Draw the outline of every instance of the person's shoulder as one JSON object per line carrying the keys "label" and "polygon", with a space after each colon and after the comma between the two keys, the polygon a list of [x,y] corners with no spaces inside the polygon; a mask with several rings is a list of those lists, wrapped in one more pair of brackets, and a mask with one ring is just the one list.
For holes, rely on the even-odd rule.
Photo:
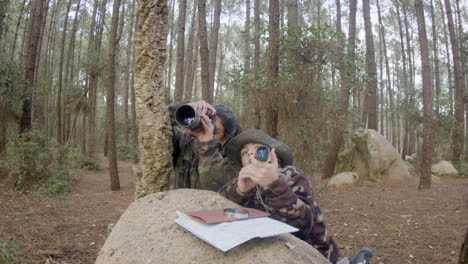
{"label": "person's shoulder", "polygon": [[281,168],[281,172],[282,172],[286,175],[291,177],[298,176],[304,176],[304,172],[300,169],[296,167],[289,165]]}

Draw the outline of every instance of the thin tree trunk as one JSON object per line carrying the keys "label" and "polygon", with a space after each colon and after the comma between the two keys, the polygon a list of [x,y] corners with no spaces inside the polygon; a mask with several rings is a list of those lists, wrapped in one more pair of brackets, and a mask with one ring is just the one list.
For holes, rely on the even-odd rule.
{"label": "thin tree trunk", "polygon": [[[390,115],[392,132],[394,130],[396,126],[395,114],[394,103],[394,97],[392,89],[392,85],[391,81],[390,70],[389,62],[387,54],[387,48],[386,41],[385,28],[382,22],[382,20],[379,1],[377,1],[378,12],[379,22],[382,34],[383,49],[383,53],[385,61],[385,65],[387,80],[387,88],[389,103]],[[392,133],[392,135],[387,134],[389,141],[391,138],[392,145],[396,147],[396,133]],[[389,123],[387,123],[387,127],[389,127]]]}
{"label": "thin tree trunk", "polygon": [[208,61],[209,79],[209,90],[210,94],[211,102],[213,102],[213,97],[214,85],[216,65],[217,57],[218,43],[218,39],[220,24],[221,5],[222,1],[220,0],[214,0],[214,14],[212,27],[210,32],[209,49]]}
{"label": "thin tree trunk", "polygon": [[[447,28],[446,24],[445,19],[442,18],[443,29],[444,33],[444,40],[446,55],[447,61],[446,65],[447,69],[448,82],[449,100],[449,116],[453,116],[454,107],[453,106],[453,90],[452,73],[450,59],[450,52]],[[440,10],[443,15],[444,12],[444,8],[441,0],[438,1],[440,9]]]}
{"label": "thin tree trunk", "polygon": [[423,85],[423,105],[424,119],[423,123],[424,127],[423,136],[423,144],[421,156],[420,181],[418,189],[430,189],[431,185],[431,171],[433,148],[432,141],[432,98],[431,75],[429,57],[429,52],[423,6],[422,0],[416,0],[415,5],[418,25],[422,71]]}
{"label": "thin tree trunk", "polygon": [[[168,98],[170,98],[170,93],[172,81],[172,72],[173,50],[174,34],[174,30],[175,26],[174,25],[176,0],[172,0],[172,4],[170,20],[170,35],[169,42],[168,57],[169,57],[167,61],[166,62],[168,65],[166,69],[167,73],[164,75],[168,77],[167,78],[165,88],[166,86],[166,93]],[[168,6],[171,6],[170,2]]]}
{"label": "thin tree trunk", "polygon": [[132,51],[134,20],[134,16],[135,4],[136,0],[132,0],[131,7],[129,12],[130,16],[130,20],[128,37],[126,51],[126,60],[124,86],[124,100],[123,104],[124,108],[124,140],[125,144],[129,145],[129,135],[131,131],[131,126],[129,120],[128,105],[129,107],[129,95],[130,77],[130,73],[132,70]]}
{"label": "thin tree trunk", "polygon": [[435,20],[435,14],[434,9],[433,0],[430,0],[430,5],[432,24],[432,42],[433,54],[434,66],[435,88],[435,107],[436,115],[439,115],[440,111],[440,96],[441,92],[440,81],[439,66],[439,62],[437,50],[437,34]]}
{"label": "thin tree trunk", "polygon": [[114,0],[113,7],[113,12],[111,26],[109,49],[109,60],[106,95],[107,109],[107,129],[108,151],[108,155],[110,178],[110,186],[112,191],[120,190],[120,184],[118,174],[117,162],[116,145],[115,124],[114,120],[115,84],[115,57],[117,53],[118,39],[117,32],[119,20],[119,16],[120,0]]}
{"label": "thin tree trunk", "polygon": [[11,59],[9,60],[13,61],[14,59],[15,52],[17,40],[19,28],[20,27],[21,21],[23,17],[24,10],[26,3],[27,0],[23,0],[20,11],[18,19],[16,26],[13,43],[11,51]]}
{"label": "thin tree trunk", "polygon": [[209,55],[207,35],[206,18],[206,0],[198,0],[198,7],[199,33],[198,37],[199,37],[200,52],[201,70],[202,95],[203,100],[204,100],[208,103],[212,104],[212,91],[210,90],[209,63]]}
{"label": "thin tree trunk", "polygon": [[369,0],[363,0],[363,10],[365,26],[366,44],[366,70],[368,77],[367,86],[368,94],[368,103],[367,107],[368,111],[368,128],[371,129],[377,130],[377,73],[375,59],[374,41],[373,39],[372,26],[370,16],[370,9]]}
{"label": "thin tree trunk", "polygon": [[180,0],[179,3],[178,27],[177,40],[177,52],[176,71],[175,75],[176,75],[174,95],[174,102],[179,102],[183,99],[184,85],[184,69],[185,35],[186,13],[186,0]]}
{"label": "thin tree trunk", "polygon": [[[329,178],[334,174],[337,158],[344,141],[344,133],[346,125],[347,115],[349,104],[350,91],[354,84],[353,81],[353,76],[352,69],[348,68],[346,65],[352,65],[355,60],[356,15],[357,9],[357,0],[350,0],[349,4],[350,14],[349,12],[348,45],[347,64],[342,60],[339,65],[340,69],[341,83],[341,98],[339,115],[337,118],[337,128],[333,136],[332,144],[328,153],[323,170],[323,178]],[[341,31],[341,16],[337,15],[337,28],[340,33]],[[337,13],[339,13],[342,8],[337,8]],[[338,7],[340,4],[339,0],[336,3]]]}
{"label": "thin tree trunk", "polygon": [[265,108],[266,113],[265,124],[265,132],[274,138],[276,138],[278,134],[278,112],[277,103],[275,99],[278,88],[279,90],[278,83],[279,57],[279,22],[280,18],[279,5],[279,0],[269,0],[269,21],[268,32],[269,30],[267,68],[268,66],[268,85],[267,94],[269,95],[269,99]]}
{"label": "thin tree trunk", "polygon": [[[197,6],[194,1],[192,8],[191,21],[191,25],[189,33],[187,49],[186,53],[187,55],[185,61],[185,67],[184,71],[185,75],[184,82],[184,93],[183,100],[185,101],[191,101],[193,83],[192,72],[192,68],[193,68],[192,64],[194,60],[193,60],[197,55],[196,49],[194,48],[196,44],[195,44],[196,22],[196,14]],[[191,80],[191,83],[188,81]]]}
{"label": "thin tree trunk", "polygon": [[245,74],[249,74],[250,72],[250,56],[251,58],[250,51],[250,43],[251,38],[250,33],[250,16],[251,4],[250,0],[245,0],[246,6],[245,18],[244,47],[244,68]]}
{"label": "thin tree trunk", "polygon": [[462,72],[461,71],[461,62],[460,55],[459,46],[455,30],[453,21],[451,8],[449,0],[444,0],[445,2],[446,12],[451,45],[452,49],[453,62],[453,66],[455,75],[455,128],[452,137],[453,150],[452,155],[452,162],[456,163],[460,160],[462,152],[464,145],[464,103],[463,101],[465,85]]}
{"label": "thin tree trunk", "polygon": [[63,132],[62,115],[62,100],[63,80],[63,76],[65,48],[66,34],[69,14],[72,2],[72,0],[69,0],[67,6],[65,17],[60,48],[60,54],[58,74],[58,84],[56,112],[56,120],[57,124],[56,128],[57,136],[57,140],[61,145],[64,140],[62,130]]}

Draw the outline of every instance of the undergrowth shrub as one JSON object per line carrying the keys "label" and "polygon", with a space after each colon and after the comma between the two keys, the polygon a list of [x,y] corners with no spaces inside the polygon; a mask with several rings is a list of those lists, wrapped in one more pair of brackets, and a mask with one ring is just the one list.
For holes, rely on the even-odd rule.
{"label": "undergrowth shrub", "polygon": [[138,160],[138,147],[134,145],[126,144],[117,144],[117,157],[119,160],[123,160],[135,162]]}
{"label": "undergrowth shrub", "polygon": [[91,157],[81,154],[79,150],[75,148],[70,148],[67,157],[69,165],[73,168],[83,169],[95,171],[99,168],[99,161]]}
{"label": "undergrowth shrub", "polygon": [[69,171],[69,164],[67,163],[66,156],[67,149],[54,141],[48,138],[38,130],[33,130],[22,134],[10,133],[8,139],[7,155],[4,161],[4,165],[8,170],[7,182],[17,191],[23,192],[31,189],[35,189],[51,195],[59,195],[68,191],[71,186],[71,179]]}
{"label": "undergrowth shrub", "polygon": [[2,241],[0,241],[0,264],[7,263],[10,261],[14,260],[14,256],[15,252],[19,250],[20,248],[16,245],[16,241],[14,240],[10,240],[6,242]]}

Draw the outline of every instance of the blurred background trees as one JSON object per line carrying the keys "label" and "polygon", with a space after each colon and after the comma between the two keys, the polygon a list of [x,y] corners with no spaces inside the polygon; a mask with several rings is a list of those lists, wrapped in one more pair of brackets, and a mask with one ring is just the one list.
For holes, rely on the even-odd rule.
{"label": "blurred background trees", "polygon": [[[358,128],[373,128],[386,137],[403,156],[423,152],[425,115],[422,107],[427,105],[423,98],[423,72],[417,15],[414,1],[389,0],[349,1],[297,0],[236,0],[232,1],[170,0],[168,6],[167,50],[163,79],[165,102],[205,100],[214,104],[223,104],[233,110],[244,128],[259,128],[284,141],[294,149],[296,165],[311,173],[320,171],[326,176],[333,174],[336,155],[351,145],[350,136]],[[0,160],[8,156],[7,142],[18,139],[6,135],[37,131],[60,146],[72,149],[86,160],[95,159],[102,153],[112,155],[115,144],[117,158],[138,161],[136,104],[134,88],[134,37],[138,20],[136,0],[66,0],[0,0]],[[467,168],[468,148],[466,143],[468,102],[466,98],[467,46],[467,3],[457,0],[425,0],[421,2],[427,35],[431,90],[432,128],[433,161],[452,160],[460,169]]]}

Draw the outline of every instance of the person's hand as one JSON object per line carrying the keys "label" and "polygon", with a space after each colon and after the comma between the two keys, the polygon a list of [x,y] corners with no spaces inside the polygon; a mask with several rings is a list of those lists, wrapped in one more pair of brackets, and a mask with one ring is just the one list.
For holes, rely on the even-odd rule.
{"label": "person's hand", "polygon": [[243,168],[243,169],[248,176],[250,180],[262,187],[267,187],[279,178],[278,167],[278,161],[274,147],[270,153],[268,161],[264,162],[258,160],[252,157],[251,163]]}
{"label": "person's hand", "polygon": [[200,115],[202,126],[199,130],[196,131],[192,130],[188,130],[189,133],[194,136],[201,142],[207,142],[213,139],[214,137],[214,127],[211,121],[208,116],[204,113],[200,112]]}
{"label": "person's hand", "polygon": [[188,105],[192,106],[194,109],[200,113],[205,114],[207,113],[207,109],[211,111],[213,116],[216,115],[216,110],[213,106],[206,102],[202,100],[194,102],[192,102],[188,103]]}
{"label": "person's hand", "polygon": [[245,168],[247,167],[245,167],[240,170],[239,175],[237,182],[237,185],[240,192],[245,193],[249,192],[250,191],[257,186],[255,185],[257,184],[250,179],[250,175]]}

